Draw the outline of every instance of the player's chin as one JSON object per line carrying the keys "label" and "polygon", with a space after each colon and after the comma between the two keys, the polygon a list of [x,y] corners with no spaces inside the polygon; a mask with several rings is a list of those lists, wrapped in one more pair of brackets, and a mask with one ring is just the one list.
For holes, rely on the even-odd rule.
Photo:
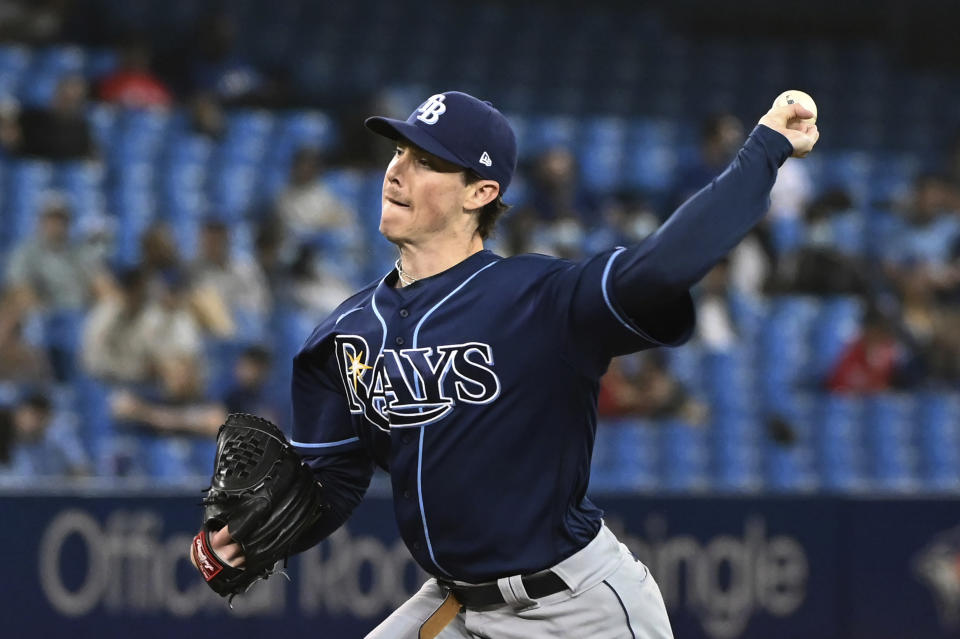
{"label": "player's chin", "polygon": [[[381,216],[379,228],[380,233],[388,240],[392,242],[396,242],[405,238],[407,234],[406,231],[410,224],[409,217],[405,216],[394,211],[388,212],[386,205]],[[391,205],[392,209],[397,207]]]}

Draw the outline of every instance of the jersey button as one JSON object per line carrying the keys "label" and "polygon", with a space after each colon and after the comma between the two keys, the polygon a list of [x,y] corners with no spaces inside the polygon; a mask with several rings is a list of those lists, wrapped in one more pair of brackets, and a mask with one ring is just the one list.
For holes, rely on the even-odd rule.
{"label": "jersey button", "polygon": [[401,443],[405,444],[409,444],[412,440],[412,435],[408,433],[405,433],[401,438]]}
{"label": "jersey button", "polygon": [[421,549],[421,545],[419,541],[415,541],[412,545],[414,550],[420,551],[419,550]]}
{"label": "jersey button", "polygon": [[399,314],[402,318],[405,318],[409,316],[409,312],[408,310],[404,308],[405,309],[400,309]]}
{"label": "jersey button", "polygon": [[412,496],[412,494],[410,490],[404,490],[402,496],[406,499],[410,499]]}
{"label": "jersey button", "polygon": [[398,336],[398,337],[395,338],[395,342],[398,346],[402,346],[405,342],[404,338]]}

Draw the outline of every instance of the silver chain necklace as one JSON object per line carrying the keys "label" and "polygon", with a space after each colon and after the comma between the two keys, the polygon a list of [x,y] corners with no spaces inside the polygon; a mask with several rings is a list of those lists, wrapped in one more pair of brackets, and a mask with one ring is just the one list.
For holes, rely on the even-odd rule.
{"label": "silver chain necklace", "polygon": [[415,283],[419,279],[408,275],[410,274],[405,273],[401,265],[401,258],[398,258],[395,263],[395,266],[398,274],[398,278],[402,285],[406,286]]}

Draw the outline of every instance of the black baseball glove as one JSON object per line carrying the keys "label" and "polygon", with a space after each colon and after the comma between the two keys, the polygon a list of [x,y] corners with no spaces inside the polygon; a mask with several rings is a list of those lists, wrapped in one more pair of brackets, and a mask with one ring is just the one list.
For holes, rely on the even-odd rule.
{"label": "black baseball glove", "polygon": [[[203,527],[193,540],[191,551],[193,561],[211,588],[224,597],[232,597],[247,590],[256,580],[265,579],[275,572],[277,562],[287,559],[300,536],[314,525],[326,509],[322,488],[315,480],[311,471],[292,448],[281,431],[268,420],[246,414],[230,414],[218,432],[216,461],[211,484],[203,501]],[[244,568],[233,567],[213,552],[210,535],[228,524],[231,537],[241,546],[245,560]]]}

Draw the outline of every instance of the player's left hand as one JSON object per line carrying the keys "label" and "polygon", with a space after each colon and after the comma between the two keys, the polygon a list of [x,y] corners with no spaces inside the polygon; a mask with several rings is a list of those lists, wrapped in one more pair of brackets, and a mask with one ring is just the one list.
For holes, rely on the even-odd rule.
{"label": "player's left hand", "polygon": [[764,125],[784,135],[793,146],[794,150],[792,157],[804,157],[811,151],[819,138],[819,132],[816,125],[803,121],[814,117],[814,113],[797,103],[777,107],[773,107],[759,120],[758,124]]}

